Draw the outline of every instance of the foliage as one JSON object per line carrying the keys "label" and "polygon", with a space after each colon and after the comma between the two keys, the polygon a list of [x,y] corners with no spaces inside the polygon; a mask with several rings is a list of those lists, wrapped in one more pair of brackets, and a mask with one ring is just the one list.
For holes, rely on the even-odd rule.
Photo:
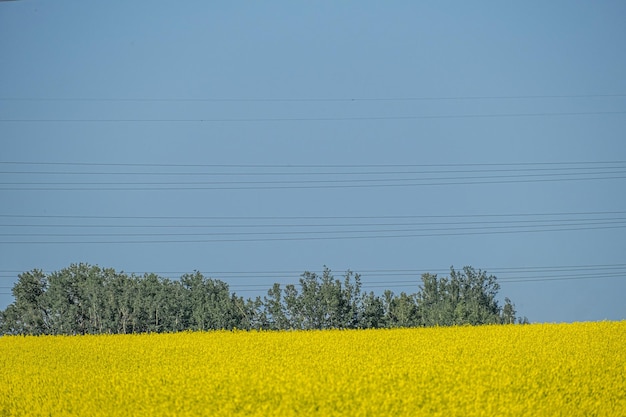
{"label": "foliage", "polygon": [[8,334],[40,334],[47,333],[48,325],[48,313],[44,299],[47,286],[47,282],[45,276],[41,270],[33,270],[33,271],[20,274],[17,282],[12,289],[12,293],[16,301],[8,306],[6,310],[2,313],[2,330]]}
{"label": "foliage", "polygon": [[75,264],[47,276],[39,269],[20,274],[13,290],[15,301],[0,313],[0,334],[44,334],[157,333],[189,330],[246,329],[296,330],[436,326],[472,324],[512,323],[516,321],[514,304],[507,298],[502,309],[495,299],[499,288],[495,277],[469,267],[457,271],[451,268],[450,277],[442,278],[429,274],[422,275],[422,284],[416,294],[401,293],[397,295],[388,289],[380,296],[363,292],[360,275],[348,270],[340,280],[326,266],[321,274],[306,271],[301,275],[298,285],[288,284],[283,288],[275,283],[263,298],[245,299],[231,292],[227,283],[209,278],[197,271],[172,280],[149,274],[138,276],[86,264]]}
{"label": "foliage", "polygon": [[0,337],[0,415],[54,416],[59,415],[109,416],[126,415],[142,416],[319,415],[382,415],[405,416],[428,415],[477,416],[563,415],[572,416],[626,416],[626,321],[570,324],[537,324],[526,326],[473,326],[377,330],[276,331],[266,332],[184,332],[173,334],[13,337]]}
{"label": "foliage", "polygon": [[[503,318],[501,309],[498,305],[496,298],[497,293],[500,288],[495,276],[487,275],[485,271],[476,270],[468,266],[461,271],[451,270],[449,278],[438,278],[437,275],[427,274],[422,275],[422,285],[416,296],[419,307],[420,323],[425,326],[444,326],[468,324],[474,325],[481,324],[492,324],[501,322]],[[507,304],[506,321],[511,322],[510,300]]]}

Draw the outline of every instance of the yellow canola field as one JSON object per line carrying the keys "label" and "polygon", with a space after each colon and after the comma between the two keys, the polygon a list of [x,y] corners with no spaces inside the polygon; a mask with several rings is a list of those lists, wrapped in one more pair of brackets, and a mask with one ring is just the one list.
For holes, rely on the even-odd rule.
{"label": "yellow canola field", "polygon": [[127,335],[20,337],[0,337],[0,416],[117,416],[199,416],[261,415],[438,416],[626,416],[626,321],[611,322],[382,330],[348,330],[273,332],[221,332]]}

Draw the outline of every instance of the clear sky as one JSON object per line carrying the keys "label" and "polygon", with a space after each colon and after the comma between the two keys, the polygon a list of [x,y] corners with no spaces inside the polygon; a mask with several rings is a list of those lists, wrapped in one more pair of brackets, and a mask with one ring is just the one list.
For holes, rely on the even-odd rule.
{"label": "clear sky", "polygon": [[626,319],[626,89],[626,5],[623,1],[425,2],[318,1],[314,2],[97,2],[24,0],[0,4],[0,309],[12,301],[10,290],[19,272],[39,268],[50,273],[80,261],[130,272],[156,272],[171,278],[196,270],[225,281],[241,296],[263,295],[273,282],[296,283],[300,273],[330,267],[338,276],[348,269],[362,273],[365,290],[416,293],[421,272],[446,274],[450,266],[470,265],[498,276],[502,295],[512,299],[520,313],[534,322]]}

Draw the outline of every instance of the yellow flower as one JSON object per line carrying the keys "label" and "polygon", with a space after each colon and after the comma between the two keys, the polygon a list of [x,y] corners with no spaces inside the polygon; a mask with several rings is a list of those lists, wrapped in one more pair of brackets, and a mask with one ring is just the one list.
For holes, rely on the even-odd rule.
{"label": "yellow flower", "polygon": [[137,416],[324,415],[376,416],[380,415],[503,416],[626,416],[626,326],[625,322],[613,322],[376,330],[186,332],[174,334],[20,337],[0,337],[0,416]]}

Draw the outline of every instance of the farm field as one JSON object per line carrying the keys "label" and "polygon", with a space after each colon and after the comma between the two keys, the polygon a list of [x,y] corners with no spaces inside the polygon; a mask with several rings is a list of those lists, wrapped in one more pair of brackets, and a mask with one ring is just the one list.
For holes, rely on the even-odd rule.
{"label": "farm field", "polygon": [[0,337],[0,416],[104,416],[203,415],[212,416],[245,415],[456,416],[622,416],[626,415],[626,321],[565,324],[547,324],[378,330],[347,330],[264,332],[225,331],[164,334],[29,337],[13,336]]}

